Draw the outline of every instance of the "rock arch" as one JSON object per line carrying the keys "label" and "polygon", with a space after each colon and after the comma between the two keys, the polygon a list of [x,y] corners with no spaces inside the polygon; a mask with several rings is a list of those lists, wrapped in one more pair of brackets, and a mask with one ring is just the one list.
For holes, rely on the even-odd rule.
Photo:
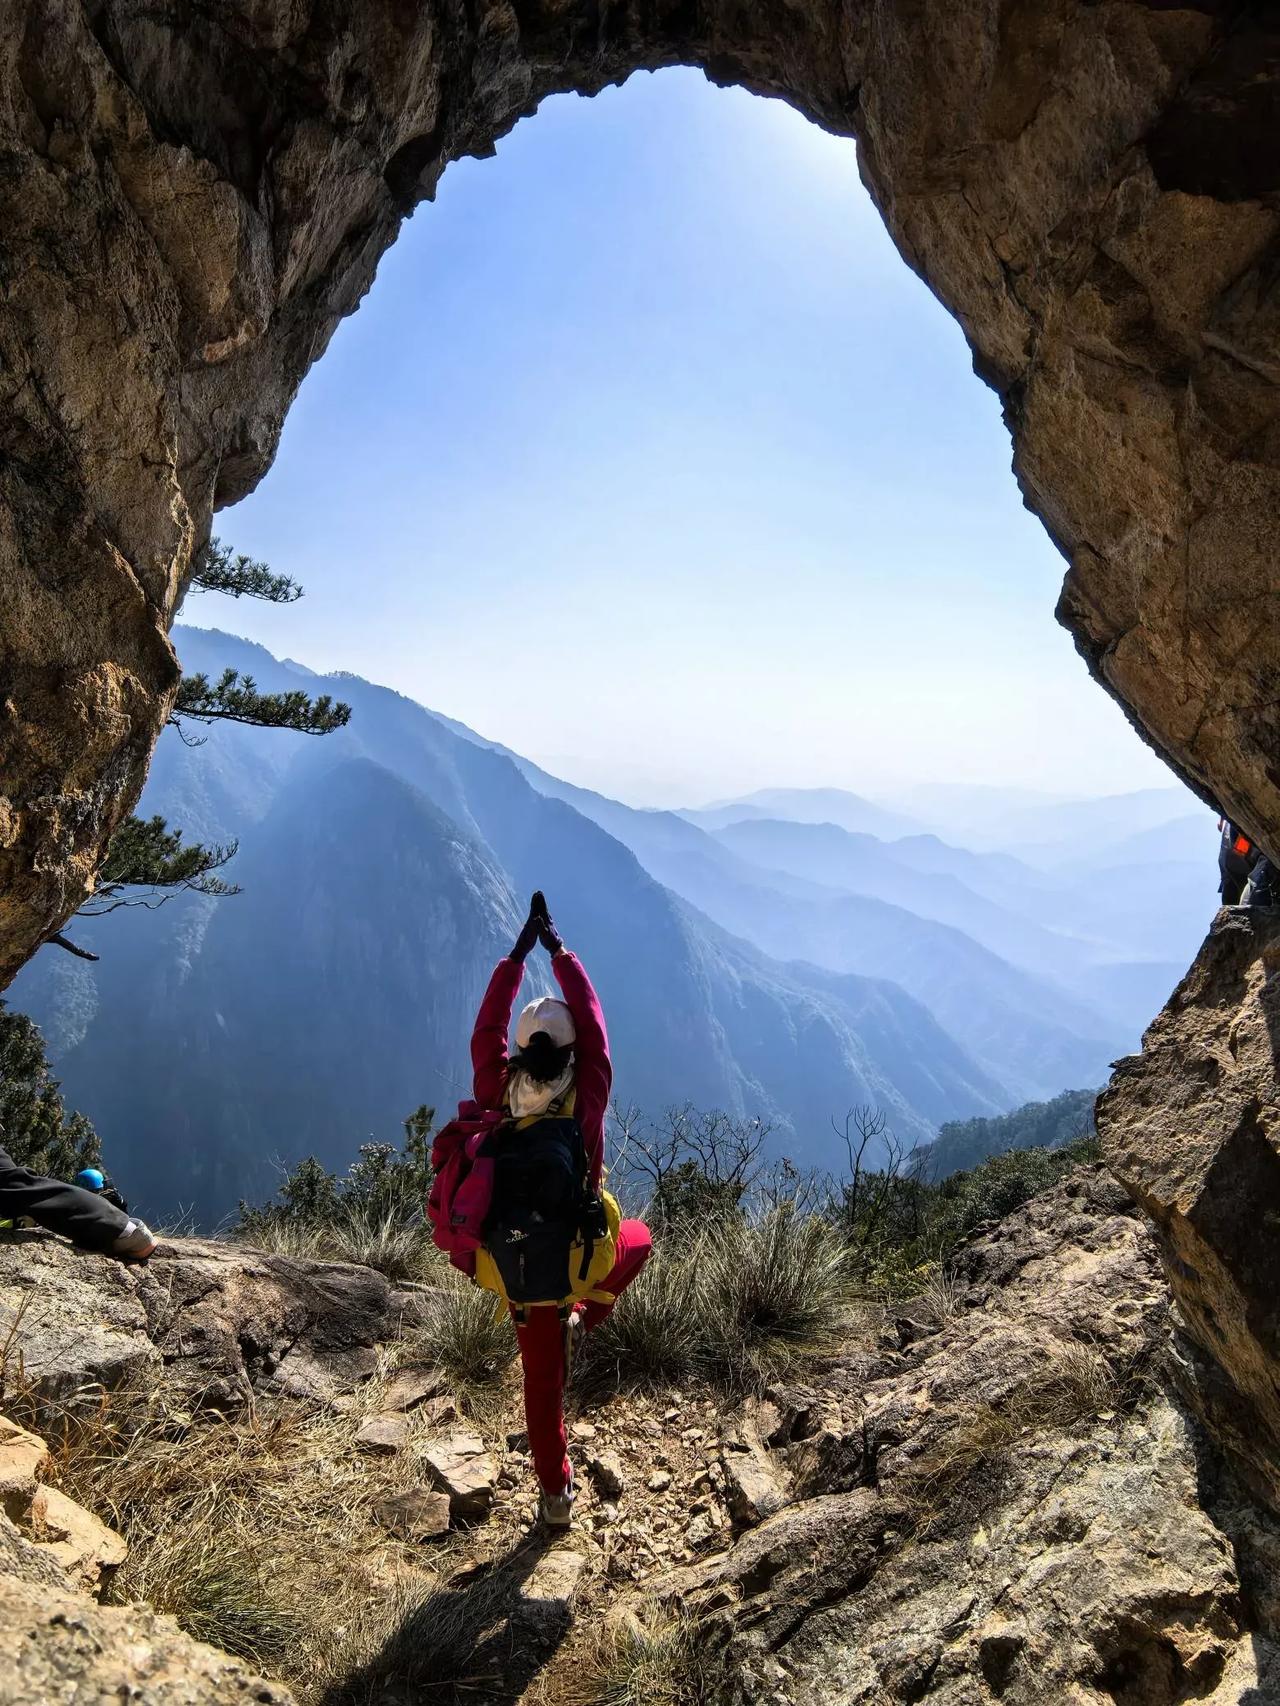
{"label": "rock arch", "polygon": [[135,800],[177,676],[167,626],[214,509],[245,494],[269,467],[289,400],[341,317],[355,308],[403,217],[431,192],[450,159],[481,152],[549,92],[595,90],[636,70],[681,63],[791,102],[822,126],[857,137],[863,173],[902,253],[962,322],[979,371],[1002,395],[1022,490],[1069,560],[1059,611],[1093,672],[1182,773],[1280,851],[1280,601],[1273,530],[1280,490],[1280,32],[1226,0],[711,0],[403,0],[230,0],[212,9],[181,0],[15,0],[0,25],[5,87],[0,112],[0,359],[7,402],[0,447],[0,986],[80,901],[113,826]]}

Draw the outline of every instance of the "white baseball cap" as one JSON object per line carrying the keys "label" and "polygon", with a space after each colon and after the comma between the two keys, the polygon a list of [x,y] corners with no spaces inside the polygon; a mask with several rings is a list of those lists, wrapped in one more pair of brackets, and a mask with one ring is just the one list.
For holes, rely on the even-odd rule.
{"label": "white baseball cap", "polygon": [[526,1005],[519,1016],[516,1029],[516,1044],[519,1049],[526,1048],[536,1032],[545,1032],[556,1047],[566,1047],[574,1044],[576,1033],[571,1013],[564,1001],[544,995]]}

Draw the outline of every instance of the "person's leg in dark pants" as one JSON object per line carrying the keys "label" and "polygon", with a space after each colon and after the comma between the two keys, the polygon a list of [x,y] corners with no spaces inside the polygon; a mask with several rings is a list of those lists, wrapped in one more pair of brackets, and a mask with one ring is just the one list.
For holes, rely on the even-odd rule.
{"label": "person's leg in dark pants", "polygon": [[103,1252],[110,1251],[133,1223],[126,1214],[96,1194],[61,1181],[39,1175],[18,1164],[4,1148],[0,1146],[0,1219],[27,1217],[46,1229],[64,1236],[82,1248]]}

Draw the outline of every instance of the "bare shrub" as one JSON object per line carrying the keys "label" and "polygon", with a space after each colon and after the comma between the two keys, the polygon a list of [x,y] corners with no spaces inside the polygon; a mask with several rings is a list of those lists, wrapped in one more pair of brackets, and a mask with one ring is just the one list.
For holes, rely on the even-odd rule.
{"label": "bare shrub", "polygon": [[615,1170],[643,1189],[648,1203],[647,1216],[658,1229],[732,1215],[747,1205],[753,1188],[764,1172],[762,1154],[773,1127],[760,1119],[739,1119],[721,1110],[699,1110],[688,1104],[668,1109],[656,1123],[646,1122],[635,1108],[613,1110]]}

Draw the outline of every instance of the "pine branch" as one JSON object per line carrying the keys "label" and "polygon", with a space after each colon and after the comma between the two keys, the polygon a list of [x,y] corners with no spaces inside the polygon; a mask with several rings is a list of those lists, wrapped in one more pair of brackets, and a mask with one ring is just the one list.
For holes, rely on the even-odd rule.
{"label": "pine branch", "polygon": [[215,537],[199,553],[189,586],[198,590],[221,593],[237,598],[246,596],[274,603],[294,602],[303,596],[303,587],[289,576],[273,572],[267,564],[231,550]]}
{"label": "pine branch", "polygon": [[238,888],[215,875],[237,852],[237,842],[221,845],[183,844],[182,831],[170,828],[162,817],[156,815],[147,821],[133,816],[123,822],[112,837],[100,875],[99,886],[89,901],[79,910],[78,917],[100,917],[123,907],[140,906],[154,909],[176,892],[186,891],[220,898],[240,892]]}
{"label": "pine branch", "polygon": [[350,705],[334,701],[328,694],[313,698],[300,689],[281,693],[261,693],[252,677],[228,668],[215,684],[202,674],[182,678],[170,721],[180,728],[183,717],[202,723],[227,721],[267,728],[283,728],[307,734],[325,735],[345,726],[351,715]]}

